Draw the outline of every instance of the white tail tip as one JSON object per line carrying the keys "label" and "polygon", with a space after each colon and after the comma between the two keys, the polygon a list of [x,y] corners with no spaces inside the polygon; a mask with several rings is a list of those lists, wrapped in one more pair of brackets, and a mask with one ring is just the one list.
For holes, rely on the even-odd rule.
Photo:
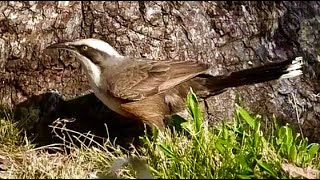
{"label": "white tail tip", "polygon": [[281,79],[290,78],[298,76],[304,73],[302,71],[303,62],[303,58],[300,56],[298,57],[297,57],[293,60],[291,65],[289,65],[285,72],[288,72],[284,74],[279,78]]}

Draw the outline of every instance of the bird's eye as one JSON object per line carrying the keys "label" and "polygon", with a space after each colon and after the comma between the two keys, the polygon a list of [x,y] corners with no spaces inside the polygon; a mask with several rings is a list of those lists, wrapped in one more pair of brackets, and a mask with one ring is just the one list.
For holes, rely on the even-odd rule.
{"label": "bird's eye", "polygon": [[82,46],[82,50],[86,51],[88,48],[87,46]]}

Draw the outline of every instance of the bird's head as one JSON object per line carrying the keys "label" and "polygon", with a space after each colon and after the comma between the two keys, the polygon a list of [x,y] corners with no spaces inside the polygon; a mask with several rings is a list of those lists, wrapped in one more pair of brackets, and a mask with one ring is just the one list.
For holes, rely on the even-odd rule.
{"label": "bird's head", "polygon": [[98,64],[102,62],[100,61],[105,61],[111,58],[119,58],[124,57],[118,53],[111,45],[104,41],[97,39],[90,38],[88,39],[83,39],[74,41],[70,41],[61,43],[56,43],[49,46],[45,49],[62,49],[70,51],[75,53],[79,56],[80,60],[84,60],[81,58],[85,58],[96,64]]}
{"label": "bird's head", "polygon": [[63,49],[75,53],[82,64],[87,73],[89,77],[89,81],[99,87],[100,81],[100,77],[102,69],[106,67],[111,67],[116,64],[119,63],[124,56],[120,55],[113,47],[106,42],[102,41],[103,40],[88,38],[90,39],[83,39],[79,40],[53,44],[47,47],[46,49]]}

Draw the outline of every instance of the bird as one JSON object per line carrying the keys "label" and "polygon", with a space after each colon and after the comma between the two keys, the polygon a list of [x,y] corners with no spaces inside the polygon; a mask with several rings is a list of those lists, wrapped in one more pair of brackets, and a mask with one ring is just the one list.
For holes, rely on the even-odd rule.
{"label": "bird", "polygon": [[250,85],[269,81],[296,77],[303,74],[302,69],[304,63],[302,55],[294,58],[275,62],[260,66],[218,75],[213,75],[208,72],[213,68],[208,64],[194,61],[172,60],[158,60],[143,58],[135,58],[121,54],[107,42],[100,39],[90,38],[54,43],[44,48],[47,50],[60,49],[69,51],[75,54],[85,72],[91,88],[98,99],[111,110],[125,117],[131,118],[142,122],[150,127],[156,127],[160,129],[165,129],[168,124],[168,119],[174,115],[179,115],[185,118],[187,113],[186,104],[186,98],[188,93],[191,88],[198,98],[204,99],[221,93],[231,88],[246,85]]}

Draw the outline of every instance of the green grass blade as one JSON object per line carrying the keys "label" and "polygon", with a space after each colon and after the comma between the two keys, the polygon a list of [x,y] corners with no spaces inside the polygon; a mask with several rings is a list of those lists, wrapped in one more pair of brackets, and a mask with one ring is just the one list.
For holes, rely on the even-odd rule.
{"label": "green grass blade", "polygon": [[194,125],[196,132],[196,133],[200,131],[203,123],[203,118],[200,107],[198,100],[195,94],[192,89],[191,87],[190,90],[187,96],[187,104],[189,111],[190,111],[194,121]]}
{"label": "green grass blade", "polygon": [[245,109],[239,106],[238,105],[236,110],[241,116],[249,125],[252,129],[255,129],[255,121],[249,114]]}
{"label": "green grass blade", "polygon": [[317,143],[313,143],[309,145],[308,148],[308,153],[311,157],[312,158],[318,153],[319,149],[319,144]]}
{"label": "green grass blade", "polygon": [[167,146],[163,144],[159,144],[159,146],[162,151],[168,158],[173,158],[171,159],[178,160],[179,159]]}
{"label": "green grass blade", "polygon": [[295,145],[293,143],[292,146],[290,148],[290,157],[293,162],[296,162],[297,156],[297,149]]}
{"label": "green grass blade", "polygon": [[263,169],[270,173],[274,178],[277,178],[277,176],[273,169],[272,170],[272,165],[271,165],[260,160],[256,159],[257,164]]}

